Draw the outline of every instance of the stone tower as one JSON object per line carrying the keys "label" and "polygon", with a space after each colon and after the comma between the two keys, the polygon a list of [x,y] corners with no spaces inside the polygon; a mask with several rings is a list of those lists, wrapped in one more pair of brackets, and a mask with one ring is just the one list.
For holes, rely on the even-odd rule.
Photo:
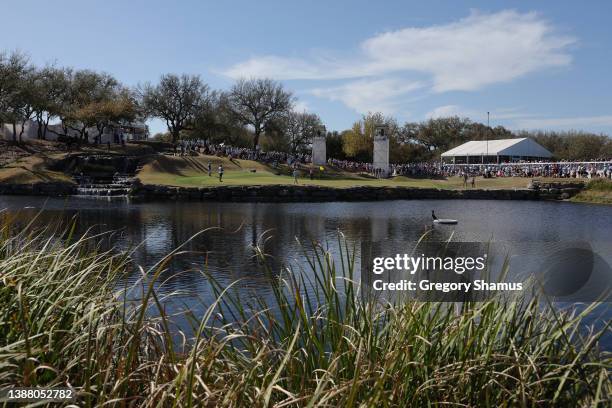
{"label": "stone tower", "polygon": [[384,125],[379,125],[375,127],[373,156],[373,166],[375,171],[383,177],[387,177],[389,173],[389,141],[388,128]]}
{"label": "stone tower", "polygon": [[316,130],[316,134],[313,138],[312,147],[312,163],[315,165],[323,165],[327,164],[326,151],[326,136],[325,138],[326,131],[325,126],[321,126]]}

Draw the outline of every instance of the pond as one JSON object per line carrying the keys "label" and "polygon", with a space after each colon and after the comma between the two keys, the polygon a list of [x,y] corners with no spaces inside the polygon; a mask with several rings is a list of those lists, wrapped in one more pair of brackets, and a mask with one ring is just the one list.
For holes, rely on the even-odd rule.
{"label": "pond", "polygon": [[[75,198],[66,199],[31,197],[0,196],[0,207],[26,221],[40,212],[36,222],[44,225],[52,221],[68,220],[77,215],[78,230],[106,231],[111,230],[116,232],[107,238],[109,244],[119,249],[135,248],[133,258],[141,266],[150,267],[171,251],[187,241],[182,253],[172,259],[162,277],[162,292],[181,291],[184,304],[189,306],[191,297],[210,300],[211,290],[208,277],[200,271],[205,270],[223,286],[241,278],[240,289],[265,297],[271,297],[273,276],[267,273],[254,255],[253,246],[259,244],[275,263],[289,265],[297,269],[308,269],[306,259],[312,252],[311,242],[318,242],[337,255],[339,249],[338,232],[342,233],[348,245],[358,253],[362,242],[381,242],[396,243],[417,241],[424,233],[432,228],[431,209],[441,218],[459,219],[458,225],[436,227],[429,233],[439,240],[449,239],[468,242],[486,242],[497,241],[510,244],[514,257],[532,257],[544,247],[561,248],[579,243],[590,248],[608,265],[612,265],[612,206],[536,201],[448,200],[415,200],[364,202],[302,203],[151,202],[143,203]],[[612,316],[606,307],[604,321]],[[192,235],[212,227],[191,240]],[[136,273],[130,281],[139,279]],[[608,339],[606,348],[612,345]]]}

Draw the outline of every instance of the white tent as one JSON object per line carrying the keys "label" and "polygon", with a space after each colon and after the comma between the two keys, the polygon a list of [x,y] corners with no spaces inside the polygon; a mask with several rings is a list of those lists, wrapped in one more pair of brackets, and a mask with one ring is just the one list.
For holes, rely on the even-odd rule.
{"label": "white tent", "polygon": [[548,159],[553,156],[549,151],[531,139],[527,138],[517,138],[513,139],[506,139],[483,141],[470,141],[441,154],[442,159],[451,159],[456,163],[481,163],[502,162],[522,160],[531,160]]}

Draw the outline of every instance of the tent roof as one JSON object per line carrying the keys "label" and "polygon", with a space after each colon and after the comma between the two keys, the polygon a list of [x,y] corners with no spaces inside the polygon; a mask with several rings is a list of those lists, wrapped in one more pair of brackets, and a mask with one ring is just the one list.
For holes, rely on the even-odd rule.
{"label": "tent roof", "polygon": [[504,139],[484,141],[470,141],[454,148],[446,152],[442,153],[441,157],[466,156],[515,156],[536,157],[549,158],[553,156],[549,151],[531,139],[527,138],[517,138],[513,139]]}

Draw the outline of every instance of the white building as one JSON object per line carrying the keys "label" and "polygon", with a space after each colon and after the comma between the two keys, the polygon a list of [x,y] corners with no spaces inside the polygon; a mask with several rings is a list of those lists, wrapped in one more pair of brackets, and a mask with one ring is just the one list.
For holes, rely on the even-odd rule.
{"label": "white building", "polygon": [[504,163],[505,162],[528,161],[536,161],[552,158],[552,153],[531,139],[529,138],[515,138],[513,139],[505,139],[482,141],[470,141],[441,154],[443,161],[458,164]]}
{"label": "white building", "polygon": [[[132,123],[127,125],[123,124],[114,124],[107,126],[101,136],[100,143],[120,143],[120,134],[123,134],[124,141],[139,140],[146,140],[149,135],[148,125],[141,123]],[[22,135],[22,140],[29,140],[38,139],[38,125],[36,121],[27,121],[24,127],[24,131]],[[64,131],[60,124],[50,124],[45,135],[45,140],[56,140],[59,134],[63,134]],[[12,124],[0,124],[0,139],[9,140],[13,140],[13,131]],[[97,128],[93,127],[87,129],[90,142],[94,142],[98,134]],[[74,137],[78,137],[79,133],[76,130],[68,129],[68,136]],[[19,134],[21,130],[21,124],[16,125],[16,137],[19,138]]]}
{"label": "white building", "polygon": [[389,173],[389,136],[387,127],[383,125],[375,126],[375,133],[373,143],[374,143],[373,150],[373,167],[375,171],[382,172],[382,177],[387,177]]}

